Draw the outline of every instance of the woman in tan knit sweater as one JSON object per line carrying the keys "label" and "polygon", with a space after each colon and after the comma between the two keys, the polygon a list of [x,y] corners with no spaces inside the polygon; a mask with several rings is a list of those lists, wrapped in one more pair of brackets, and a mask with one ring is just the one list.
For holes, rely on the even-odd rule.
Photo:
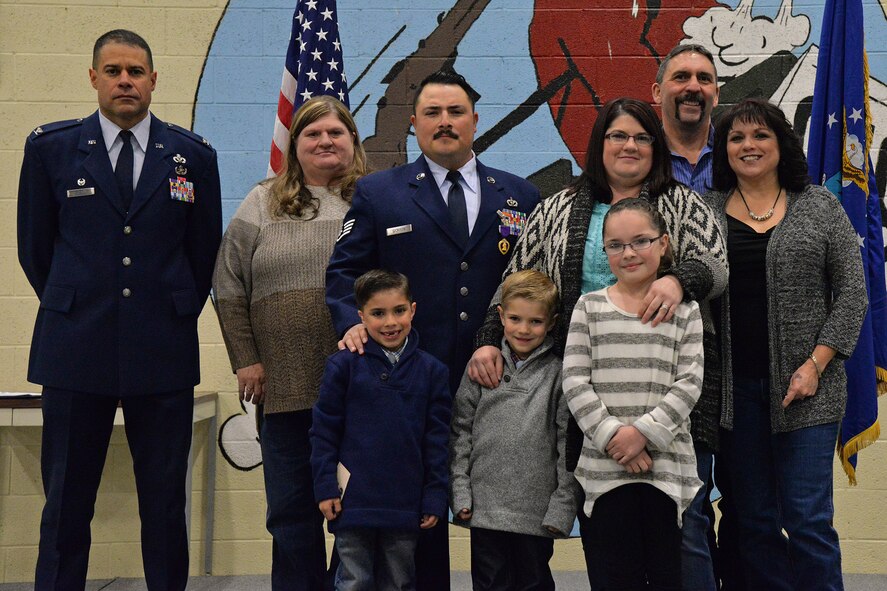
{"label": "woman in tan knit sweater", "polygon": [[321,589],[326,563],[322,516],[314,503],[308,432],[326,357],[335,351],[337,338],[324,299],[324,273],[357,180],[366,173],[366,159],[353,118],[343,104],[328,95],[309,99],[293,116],[285,170],[278,177],[261,182],[247,195],[225,231],[213,278],[214,301],[242,401],[259,405],[260,435],[268,509],[265,523],[273,538],[272,589]]}

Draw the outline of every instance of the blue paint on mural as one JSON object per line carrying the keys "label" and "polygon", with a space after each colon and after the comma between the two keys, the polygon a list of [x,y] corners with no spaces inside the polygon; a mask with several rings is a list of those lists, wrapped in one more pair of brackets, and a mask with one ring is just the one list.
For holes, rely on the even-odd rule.
{"label": "blue paint on mural", "polygon": [[[196,102],[194,129],[210,139],[219,152],[226,223],[252,185],[265,176],[279,86],[294,4],[293,0],[230,1],[209,53]],[[387,89],[382,80],[398,62],[415,51],[420,41],[432,33],[455,0],[431,0],[418,9],[409,0],[339,0],[339,28],[345,56],[344,64],[351,86],[351,101],[362,138],[374,134],[377,103]],[[458,44],[456,67],[480,91],[478,138],[538,90],[537,71],[530,54],[529,31],[535,8],[544,3],[528,0],[492,0]],[[800,58],[819,38],[822,5],[816,0],[802,0],[791,4],[777,0],[759,0],[741,5],[737,2],[713,8],[683,24],[683,33],[710,47],[719,58],[719,73],[724,77],[738,76],[782,48]],[[576,139],[570,144],[556,127],[549,106],[543,103],[532,115],[500,137],[482,154],[485,163],[527,176],[559,159],[569,159],[575,173],[579,170],[571,154],[583,150]],[[885,15],[876,2],[865,4],[867,39],[885,39]],[[870,67],[873,78],[887,80],[887,56],[870,40]],[[788,94],[784,100],[812,92],[813,78],[802,77],[796,84],[810,86]],[[634,83],[632,94],[646,99],[650,82]],[[419,153],[413,137],[407,141],[409,160]],[[731,23],[744,32],[734,40],[726,36]],[[607,22],[605,27],[618,33],[620,23]]]}

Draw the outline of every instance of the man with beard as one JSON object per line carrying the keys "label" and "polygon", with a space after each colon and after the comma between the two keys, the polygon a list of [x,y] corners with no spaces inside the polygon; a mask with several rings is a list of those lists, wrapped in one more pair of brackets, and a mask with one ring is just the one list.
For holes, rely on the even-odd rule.
{"label": "man with beard", "polygon": [[[718,588],[717,579],[722,579],[723,589],[736,589],[742,575],[731,566],[736,552],[731,552],[731,522],[723,495],[727,487],[726,476],[718,465],[718,484],[722,497],[719,507],[722,515],[716,544],[714,529],[714,513],[710,501],[713,459],[718,447],[718,435],[720,411],[721,363],[713,327],[707,327],[704,336],[705,361],[703,391],[691,416],[691,427],[699,478],[708,485],[701,489],[684,516],[682,532],[682,565],[684,589],[691,591],[713,591]],[[719,90],[715,65],[712,53],[701,44],[676,45],[661,62],[652,91],[654,102],[661,107],[663,127],[670,151],[674,178],[702,195],[710,189],[712,172],[712,151],[714,132],[711,121],[712,110],[718,105]],[[709,302],[700,302],[700,306],[708,306]]]}
{"label": "man with beard", "polygon": [[719,90],[713,55],[704,47],[695,43],[675,46],[661,63],[652,90],[654,102],[661,107],[664,131],[672,156],[673,173],[676,180],[689,186],[701,195],[709,190],[711,178],[711,154],[713,139],[711,120],[712,111],[718,104]]}
{"label": "man with beard", "polygon": [[[474,341],[527,216],[540,200],[538,189],[520,177],[482,165],[472,150],[478,115],[474,108],[478,95],[462,76],[452,71],[440,71],[427,76],[419,85],[414,98],[411,122],[422,154],[412,163],[372,174],[358,181],[351,208],[346,216],[326,273],[326,298],[336,330],[343,336],[339,346],[363,355],[368,333],[357,313],[353,288],[355,279],[370,269],[383,268],[406,274],[418,309],[413,324],[419,336],[419,346],[448,366],[450,393],[455,392],[474,347]],[[416,555],[417,591],[450,590],[447,525],[442,523],[420,534]],[[346,497],[342,511],[348,512]]]}

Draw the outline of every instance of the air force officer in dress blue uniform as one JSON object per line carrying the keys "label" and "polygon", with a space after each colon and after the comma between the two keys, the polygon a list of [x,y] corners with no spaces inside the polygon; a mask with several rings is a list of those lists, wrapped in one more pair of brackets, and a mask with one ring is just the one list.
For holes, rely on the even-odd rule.
{"label": "air force officer in dress blue uniform", "polygon": [[[422,154],[415,162],[360,179],[326,274],[326,297],[336,329],[344,336],[340,345],[362,353],[367,337],[356,310],[352,283],[364,272],[374,268],[386,268],[403,273],[410,279],[411,291],[418,305],[413,324],[421,338],[420,346],[446,364],[450,371],[450,388],[454,393],[473,349],[474,340],[527,215],[539,202],[539,191],[525,179],[482,165],[471,151],[478,118],[473,106],[478,95],[463,77],[453,72],[438,72],[427,77],[418,87],[411,119]],[[446,523],[424,532],[417,553],[417,590],[449,589],[449,567]]]}
{"label": "air force officer in dress blue uniform", "polygon": [[31,347],[28,380],[43,385],[42,475],[46,501],[42,516],[35,588],[39,590],[84,589],[90,545],[90,524],[118,401],[122,402],[126,433],[133,460],[142,530],[142,553],[148,590],[184,590],[188,573],[188,544],[185,519],[185,481],[192,426],[193,388],[199,381],[197,320],[209,291],[213,266],[221,235],[221,208],[216,153],[204,140],[181,128],[160,121],[148,112],[156,78],[149,46],[140,36],[118,29],[97,39],[89,78],[98,95],[99,111],[84,119],[39,126],[26,140],[19,190],[18,243],[20,262],[40,301]]}

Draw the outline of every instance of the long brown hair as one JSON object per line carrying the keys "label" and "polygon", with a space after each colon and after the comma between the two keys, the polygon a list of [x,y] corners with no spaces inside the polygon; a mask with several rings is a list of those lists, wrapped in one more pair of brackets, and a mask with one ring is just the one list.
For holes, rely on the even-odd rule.
{"label": "long brown hair", "polygon": [[305,102],[294,115],[290,128],[290,139],[284,167],[279,176],[263,182],[270,192],[271,214],[277,217],[288,217],[312,219],[318,214],[319,202],[306,186],[304,172],[297,158],[297,139],[304,128],[329,114],[334,114],[352,135],[354,144],[354,156],[351,164],[338,184],[339,193],[343,200],[350,203],[357,180],[367,174],[367,158],[361,143],[355,122],[345,105],[333,97],[326,95],[321,95]]}

